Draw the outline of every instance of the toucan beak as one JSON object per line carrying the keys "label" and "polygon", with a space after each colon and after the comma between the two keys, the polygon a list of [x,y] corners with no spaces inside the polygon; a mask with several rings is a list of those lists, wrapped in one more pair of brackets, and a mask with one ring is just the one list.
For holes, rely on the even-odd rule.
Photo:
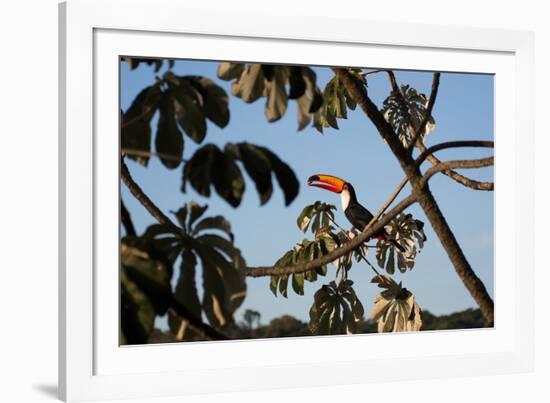
{"label": "toucan beak", "polygon": [[341,193],[346,182],[340,178],[330,175],[319,174],[308,177],[308,185],[325,189],[335,193]]}

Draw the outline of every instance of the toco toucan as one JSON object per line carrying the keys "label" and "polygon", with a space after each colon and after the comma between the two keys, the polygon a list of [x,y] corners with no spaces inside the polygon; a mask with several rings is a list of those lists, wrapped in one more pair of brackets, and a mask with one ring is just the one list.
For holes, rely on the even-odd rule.
{"label": "toco toucan", "polygon": [[[369,210],[368,210],[358,202],[355,190],[351,184],[335,176],[322,174],[319,174],[308,177],[308,185],[321,188],[341,195],[342,208],[347,219],[358,231],[363,231],[365,227],[372,220],[373,216]],[[387,239],[387,235],[384,229],[374,235],[379,239]],[[406,250],[394,240],[389,240],[394,246],[402,252]]]}

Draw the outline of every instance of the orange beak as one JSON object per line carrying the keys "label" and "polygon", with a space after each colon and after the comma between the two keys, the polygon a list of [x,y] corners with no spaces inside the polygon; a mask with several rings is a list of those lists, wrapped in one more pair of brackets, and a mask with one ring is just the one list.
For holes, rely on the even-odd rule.
{"label": "orange beak", "polygon": [[308,185],[325,189],[335,193],[341,193],[346,182],[340,178],[330,175],[318,174],[312,176],[308,178]]}

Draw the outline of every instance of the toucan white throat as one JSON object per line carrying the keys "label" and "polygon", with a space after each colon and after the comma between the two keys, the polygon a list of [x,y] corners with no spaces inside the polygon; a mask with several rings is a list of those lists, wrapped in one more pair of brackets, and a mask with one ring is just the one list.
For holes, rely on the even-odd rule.
{"label": "toucan white throat", "polygon": [[343,189],[341,193],[341,199],[342,207],[343,211],[345,211],[349,205],[351,198],[351,196],[349,190],[345,189]]}

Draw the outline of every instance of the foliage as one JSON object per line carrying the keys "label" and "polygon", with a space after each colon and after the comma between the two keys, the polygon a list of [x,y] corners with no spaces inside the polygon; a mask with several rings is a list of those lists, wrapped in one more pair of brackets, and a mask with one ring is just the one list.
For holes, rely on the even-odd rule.
{"label": "foliage", "polygon": [[371,319],[378,320],[378,332],[391,332],[414,331],[421,330],[422,322],[420,306],[416,303],[414,295],[408,290],[395,282],[392,278],[384,275],[378,275],[372,279],[372,283],[377,283],[380,288],[386,289],[375,296],[375,304],[371,313]]}
{"label": "foliage", "polygon": [[[199,340],[204,337],[194,331],[189,319],[204,320],[215,329],[222,329],[226,335],[238,337],[244,325],[248,334],[269,328],[261,338],[303,334],[347,334],[367,331],[375,325],[378,332],[421,330],[424,320],[414,295],[391,277],[379,274],[371,281],[384,290],[376,296],[370,319],[364,320],[364,309],[348,276],[353,264],[364,261],[377,272],[367,259],[369,247],[366,243],[332,262],[336,269],[335,278],[316,291],[311,309],[308,327],[290,316],[273,320],[268,327],[259,326],[260,312],[248,309],[243,317],[246,325],[235,323],[235,314],[246,295],[246,283],[240,270],[246,266],[240,251],[235,245],[230,222],[222,216],[203,217],[207,207],[190,202],[174,213],[181,230],[166,224],[151,224],[141,236],[128,235],[121,240],[121,343],[144,343],[156,337],[168,341]],[[245,190],[244,171],[254,183],[261,206],[269,201],[273,192],[273,176],[284,194],[285,204],[289,205],[298,195],[299,181],[291,167],[266,147],[245,142],[220,145],[205,142],[209,125],[226,128],[230,120],[229,99],[224,89],[207,77],[174,74],[172,60],[122,57],[132,70],[144,64],[153,67],[156,73],[165,65],[168,70],[139,93],[126,111],[121,113],[121,142],[123,155],[146,166],[151,155],[152,142],[163,165],[170,170],[182,167],[182,191],[186,192],[188,183],[200,196],[211,197],[212,189],[231,206],[239,207]],[[310,67],[227,62],[219,64],[217,74],[219,79],[231,81],[231,93],[248,104],[265,97],[265,115],[268,122],[274,122],[285,116],[289,100],[296,100],[299,131],[311,124],[321,133],[327,128],[338,129],[338,119],[347,119],[349,111],[356,108],[356,100],[336,74],[322,90],[318,87],[316,74]],[[278,268],[314,260],[335,250],[357,234],[343,229],[335,222],[335,206],[318,201],[303,208],[296,221],[298,227],[305,235],[309,230],[313,238],[300,240],[275,263]],[[377,264],[391,276],[397,267],[402,274],[412,269],[426,239],[422,222],[402,213],[385,226],[387,236],[376,243]],[[402,85],[399,93],[392,92],[383,104],[382,113],[404,145],[409,146],[411,139],[410,127],[417,128],[426,115],[427,97],[408,85]],[[314,282],[321,276],[328,276],[327,264],[315,269],[300,273],[270,277],[270,288],[274,295],[288,296],[289,283],[296,294],[304,295],[305,281]],[[154,329],[155,316],[169,315],[170,337]],[[350,78],[366,90],[366,76],[360,69],[347,69]],[[188,158],[184,159],[186,137],[201,146]],[[185,307],[191,316],[184,318],[170,305],[173,300]],[[435,129],[434,119],[430,115],[424,135]],[[156,115],[158,122],[154,134],[150,125]],[[174,266],[178,276],[172,281]]]}
{"label": "foliage", "polygon": [[232,63],[224,62],[218,66],[218,77],[227,81],[233,80],[231,88],[232,94],[240,98],[247,103],[254,102],[262,97],[266,98],[265,113],[268,122],[278,121],[286,112],[289,98],[297,101],[298,130],[305,128],[322,105],[323,99],[320,91],[316,84],[316,75],[311,68],[303,66],[291,66],[285,65]]}
{"label": "foliage", "polygon": [[[223,129],[229,122],[228,96],[222,88],[206,77],[194,76],[177,76],[169,70],[156,83],[143,89],[134,100],[128,110],[122,114],[121,125],[121,143],[123,150],[135,150],[147,152],[151,152],[151,120],[157,111],[159,115],[155,143],[156,151],[160,154],[162,163],[169,169],[174,169],[180,165],[184,150],[184,134],[199,145],[206,137],[207,119]],[[146,166],[150,157],[143,154],[137,155],[127,152],[128,157]]]}
{"label": "foliage", "polygon": [[[423,230],[424,224],[422,221],[413,218],[411,214],[401,214],[385,226],[387,237],[378,240],[377,245],[376,258],[379,266],[387,271],[388,275],[395,273],[395,265],[403,274],[407,269],[411,270],[414,266],[417,253],[423,248],[426,237]],[[401,250],[395,246],[395,243],[399,244],[404,250]]]}
{"label": "foliage", "polygon": [[[356,106],[356,102],[353,97],[348,91],[344,85],[340,80],[338,76],[334,76],[327,84],[323,92],[323,105],[314,116],[314,126],[318,131],[322,133],[324,128],[331,128],[338,129],[337,119],[347,119],[347,109],[355,110]],[[366,86],[366,80],[364,75],[360,69],[349,69],[352,78],[362,85]]]}
{"label": "foliage", "polygon": [[198,149],[184,167],[183,174],[182,191],[185,192],[187,181],[200,194],[206,197],[210,197],[210,189],[212,185],[217,193],[234,208],[240,205],[245,188],[245,184],[241,170],[236,162],[240,161],[250,177],[254,181],[262,206],[270,199],[273,190],[272,175],[274,175],[283,191],[286,205],[290,204],[298,194],[299,183],[292,169],[267,148],[243,142],[244,143],[227,143],[223,151],[213,144],[208,144]]}
{"label": "foliage", "polygon": [[[386,119],[391,125],[397,134],[404,146],[408,146],[411,139],[411,134],[409,128],[409,124],[415,129],[419,127],[427,112],[426,107],[428,101],[426,95],[418,92],[415,88],[408,85],[401,85],[400,90],[400,94],[393,91],[386,99],[383,104],[381,111]],[[435,127],[435,119],[430,115],[425,130],[422,136],[429,134]]]}
{"label": "foliage", "polygon": [[357,324],[363,317],[364,313],[364,309],[355,292],[352,287],[353,283],[351,280],[342,280],[337,285],[335,281],[331,281],[328,285],[324,285],[314,294],[314,302],[310,310],[310,321],[309,326],[313,334],[351,334],[355,333]]}

